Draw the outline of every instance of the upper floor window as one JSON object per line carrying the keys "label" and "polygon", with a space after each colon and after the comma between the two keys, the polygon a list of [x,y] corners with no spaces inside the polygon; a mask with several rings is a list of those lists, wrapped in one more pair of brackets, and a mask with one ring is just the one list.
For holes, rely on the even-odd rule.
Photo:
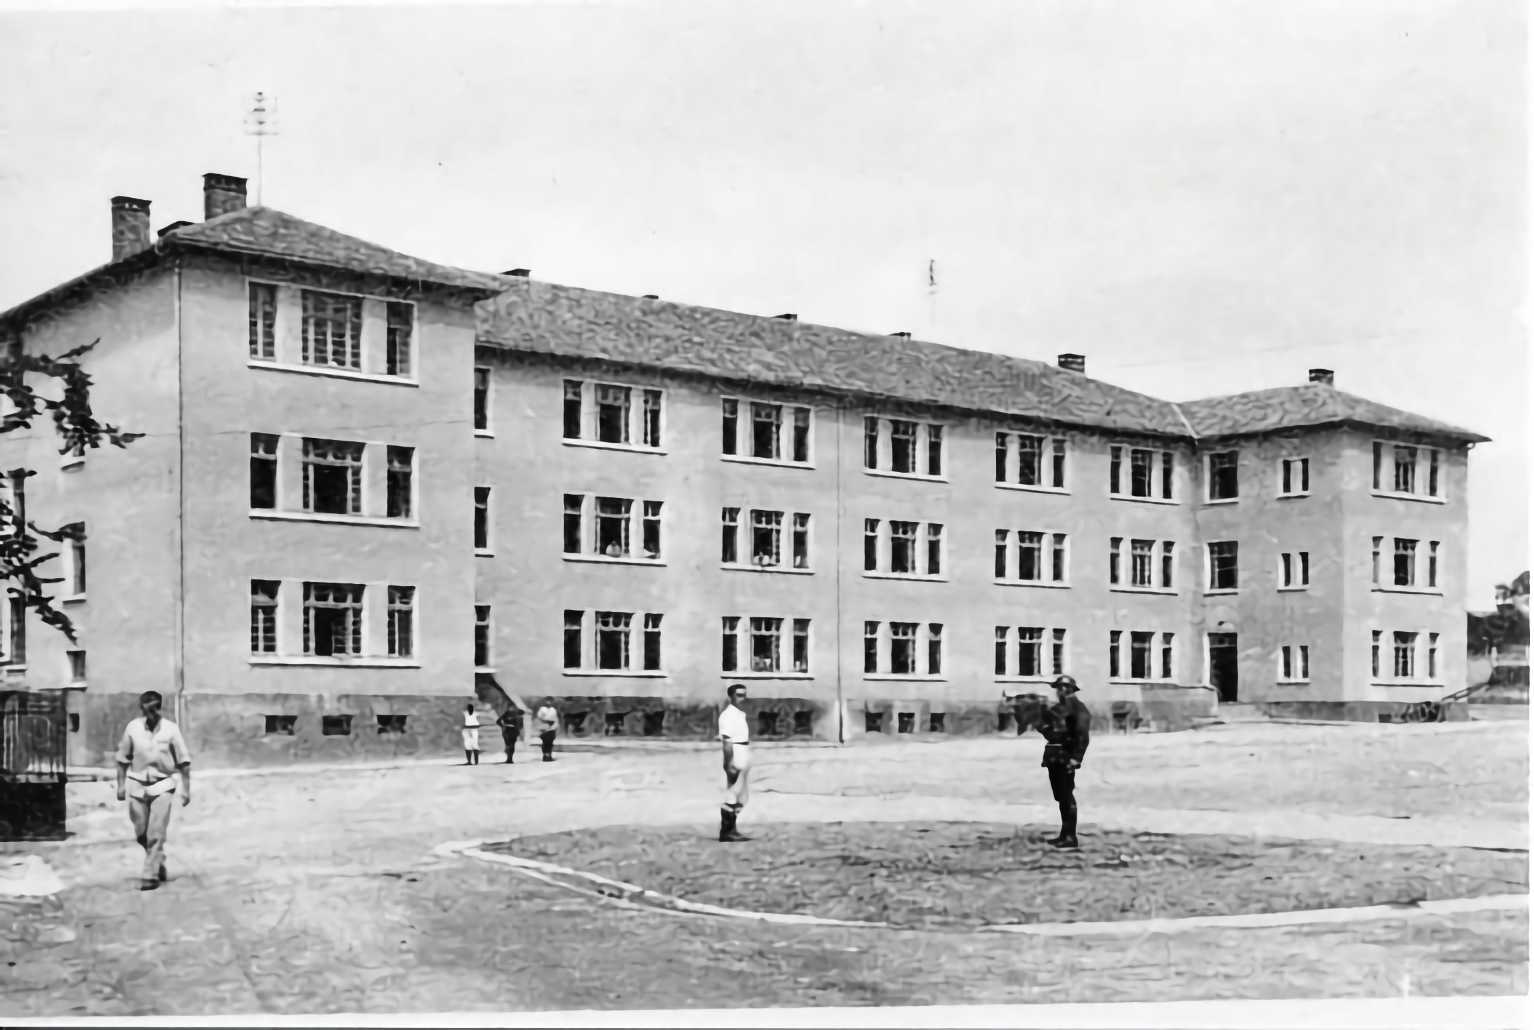
{"label": "upper floor window", "polygon": [[721,453],[726,456],[740,457],[764,462],[805,465],[811,461],[811,407],[725,397],[721,399]]}
{"label": "upper floor window", "polygon": [[334,294],[311,290],[302,290],[302,359],[305,364],[361,369],[362,298],[350,295]]}
{"label": "upper floor window", "polygon": [[276,361],[276,327],[277,289],[275,285],[260,283],[249,283],[249,356],[254,360]]}
{"label": "upper floor window", "polygon": [[491,523],[490,508],[491,487],[474,487],[473,541],[476,552],[488,552],[490,548]]}
{"label": "upper floor window", "polygon": [[1238,465],[1239,451],[1226,451],[1209,454],[1207,459],[1208,475],[1208,499],[1212,501],[1235,499],[1239,496]]}
{"label": "upper floor window", "polygon": [[276,507],[277,490],[278,446],[279,437],[273,434],[251,433],[250,471],[250,507],[254,509],[271,509]]}
{"label": "upper floor window", "polygon": [[998,484],[1062,491],[1066,488],[1066,442],[1064,438],[1005,432],[997,432],[996,437],[996,460],[995,479]]}
{"label": "upper floor window", "polygon": [[414,322],[414,305],[402,302],[389,301],[386,306],[385,375],[408,377],[411,372],[412,345]]}
{"label": "upper floor window", "polygon": [[578,440],[625,448],[658,450],[661,446],[663,427],[663,390],[575,380],[564,380],[563,436],[567,440]]}
{"label": "upper floor window", "polygon": [[942,575],[944,567],[944,525],[935,522],[865,519],[864,548],[864,574],[890,576],[936,578]]}
{"label": "upper floor window", "polygon": [[1304,589],[1308,587],[1310,579],[1310,560],[1308,551],[1284,552],[1279,555],[1279,589]]}
{"label": "upper floor window", "polygon": [[490,429],[490,406],[491,372],[489,368],[478,367],[474,369],[473,426],[477,432],[487,433]]}
{"label": "upper floor window", "polygon": [[413,657],[414,629],[414,610],[415,588],[411,586],[392,586],[387,587],[388,615],[387,635],[388,653],[391,657],[405,658]]}
{"label": "upper floor window", "polygon": [[663,503],[659,501],[571,494],[564,494],[563,550],[566,555],[585,555],[616,560],[658,561],[661,556],[662,537],[661,532]]}
{"label": "upper floor window", "polygon": [[727,616],[722,618],[721,670],[726,673],[749,673],[766,676],[778,674],[809,675],[811,620],[804,618],[786,618],[774,616]]}
{"label": "upper floor window", "polygon": [[1109,581],[1111,586],[1133,589],[1169,591],[1175,589],[1175,542],[1167,540],[1141,539],[1130,539],[1126,557],[1123,538],[1113,536],[1110,540],[1109,559]]}
{"label": "upper floor window", "polygon": [[[1118,446],[1110,446],[1109,491],[1112,495],[1172,501],[1175,467],[1175,454],[1170,451]],[[1127,457],[1127,471],[1124,464]]]}
{"label": "upper floor window", "polygon": [[1442,452],[1437,449],[1378,441],[1373,442],[1373,490],[1377,493],[1438,499],[1442,497]]}
{"label": "upper floor window", "polygon": [[1423,541],[1407,538],[1392,538],[1388,581],[1382,582],[1382,552],[1386,538],[1375,535],[1372,539],[1372,581],[1377,589],[1419,590],[1434,591],[1438,589],[1440,541]]}
{"label": "upper floor window", "polygon": [[1068,671],[1067,652],[1067,631],[1062,628],[997,626],[994,630],[994,673],[997,677],[1042,678],[1061,675]]}
{"label": "upper floor window", "polygon": [[943,425],[866,415],[864,449],[865,470],[903,475],[941,478],[944,474],[944,429]]}
{"label": "upper floor window", "polygon": [[310,512],[360,515],[362,511],[362,461],[364,444],[356,442],[303,438],[303,509]]}
{"label": "upper floor window", "polygon": [[1208,543],[1209,575],[1209,590],[1238,590],[1238,543],[1234,541],[1220,541]]}
{"label": "upper floor window", "polygon": [[1304,495],[1310,493],[1310,470],[1308,457],[1282,458],[1279,463],[1279,495],[1287,497]]}
{"label": "upper floor window", "polygon": [[277,621],[279,589],[279,581],[251,580],[251,610],[250,614],[251,654],[277,653]]}
{"label": "upper floor window", "polygon": [[998,581],[1041,585],[1046,583],[1062,587],[1067,583],[1068,566],[1067,535],[1063,533],[1049,533],[1038,531],[997,529],[995,533],[995,543],[993,576]]}
{"label": "upper floor window", "polygon": [[387,464],[386,481],[386,517],[391,518],[411,518],[413,510],[413,467],[414,447],[388,446],[386,454]]}
{"label": "upper floor window", "polygon": [[311,370],[343,375],[410,380],[415,370],[415,307],[414,303],[252,281],[248,283],[248,349],[250,361],[281,366],[308,366]]}
{"label": "upper floor window", "polygon": [[317,656],[358,655],[362,653],[363,585],[307,582],[303,586],[303,623],[304,653]]}

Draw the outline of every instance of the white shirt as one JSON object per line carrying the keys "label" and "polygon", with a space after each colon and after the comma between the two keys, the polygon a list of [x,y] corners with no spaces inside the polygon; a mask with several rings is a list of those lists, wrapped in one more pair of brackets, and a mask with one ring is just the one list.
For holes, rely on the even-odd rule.
{"label": "white shirt", "polygon": [[720,714],[718,722],[719,736],[730,743],[749,744],[749,728],[746,713],[731,703]]}
{"label": "white shirt", "polygon": [[556,710],[551,706],[544,706],[537,711],[535,717],[538,722],[539,732],[556,731],[558,715]]}
{"label": "white shirt", "polygon": [[190,763],[189,751],[176,724],[162,717],[153,731],[149,730],[143,718],[137,718],[130,721],[124,731],[115,757],[118,764],[128,766],[128,777],[134,781],[152,783],[171,776],[177,772],[179,767]]}

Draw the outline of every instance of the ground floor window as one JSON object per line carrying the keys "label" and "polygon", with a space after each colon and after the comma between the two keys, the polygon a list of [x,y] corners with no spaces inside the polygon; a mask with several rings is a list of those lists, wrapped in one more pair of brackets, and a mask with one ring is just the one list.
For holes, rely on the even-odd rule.
{"label": "ground floor window", "polygon": [[943,623],[892,621],[888,623],[870,620],[864,625],[864,675],[916,676],[937,677],[942,676],[945,665],[944,628]]}
{"label": "ground floor window", "polygon": [[764,675],[783,674],[809,674],[810,619],[781,616],[722,616],[721,668],[723,672],[746,672]]}
{"label": "ground floor window", "polygon": [[1141,630],[1122,631],[1114,630],[1109,633],[1109,678],[1143,681],[1156,679],[1171,680],[1175,678],[1175,633]]}
{"label": "ground floor window", "polygon": [[317,656],[337,656],[358,655],[362,653],[362,619],[364,586],[359,584],[317,583],[305,582],[304,587],[304,653]]}
{"label": "ground floor window", "polygon": [[616,674],[635,672],[660,672],[662,667],[662,614],[649,612],[595,611],[571,609],[563,612],[563,668],[568,671],[610,672]]}

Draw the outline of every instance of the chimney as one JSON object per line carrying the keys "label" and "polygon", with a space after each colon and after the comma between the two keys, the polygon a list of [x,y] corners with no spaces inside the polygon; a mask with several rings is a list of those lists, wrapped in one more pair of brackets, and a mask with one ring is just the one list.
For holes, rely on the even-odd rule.
{"label": "chimney", "polygon": [[1070,371],[1085,374],[1085,365],[1086,359],[1084,355],[1069,353],[1058,354],[1057,363],[1059,368]]}
{"label": "chimney", "polygon": [[123,196],[111,197],[112,217],[112,259],[114,263],[150,246],[150,201]]}
{"label": "chimney", "polygon": [[797,313],[787,313],[774,316],[778,319],[788,321],[797,321],[798,317]]}
{"label": "chimney", "polygon": [[203,176],[204,182],[204,220],[211,220],[220,216],[246,207],[246,179],[234,176],[217,173],[208,173]]}
{"label": "chimney", "polygon": [[515,268],[501,273],[506,276],[526,278],[530,276],[530,269],[522,268]]}
{"label": "chimney", "polygon": [[642,299],[651,300],[658,300],[660,296],[652,294],[647,294],[642,296]]}
{"label": "chimney", "polygon": [[906,339],[912,339],[912,334],[908,331],[901,331],[890,334],[891,336]]}
{"label": "chimney", "polygon": [[1320,368],[1313,368],[1309,370],[1309,382],[1330,386],[1334,385],[1334,374],[1333,370]]}

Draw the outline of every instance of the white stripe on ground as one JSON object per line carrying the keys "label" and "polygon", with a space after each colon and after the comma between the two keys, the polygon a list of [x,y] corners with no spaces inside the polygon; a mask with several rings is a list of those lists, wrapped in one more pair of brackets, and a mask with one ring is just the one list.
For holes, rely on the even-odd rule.
{"label": "white stripe on ground", "polygon": [[[1420,902],[1414,905],[1386,905],[1280,912],[1113,921],[985,925],[962,929],[958,932],[1015,933],[1042,936],[1122,935],[1170,934],[1198,928],[1256,928],[1450,915],[1470,912],[1527,910],[1528,894],[1513,894]],[[887,922],[840,920],[807,915],[743,910],[693,902],[585,871],[483,849],[482,842],[450,842],[433,849],[438,855],[458,854],[507,867],[542,882],[631,909],[644,909],[681,915],[718,917],[775,924],[891,929]],[[586,880],[598,886],[593,889],[562,881],[558,877]]]}

